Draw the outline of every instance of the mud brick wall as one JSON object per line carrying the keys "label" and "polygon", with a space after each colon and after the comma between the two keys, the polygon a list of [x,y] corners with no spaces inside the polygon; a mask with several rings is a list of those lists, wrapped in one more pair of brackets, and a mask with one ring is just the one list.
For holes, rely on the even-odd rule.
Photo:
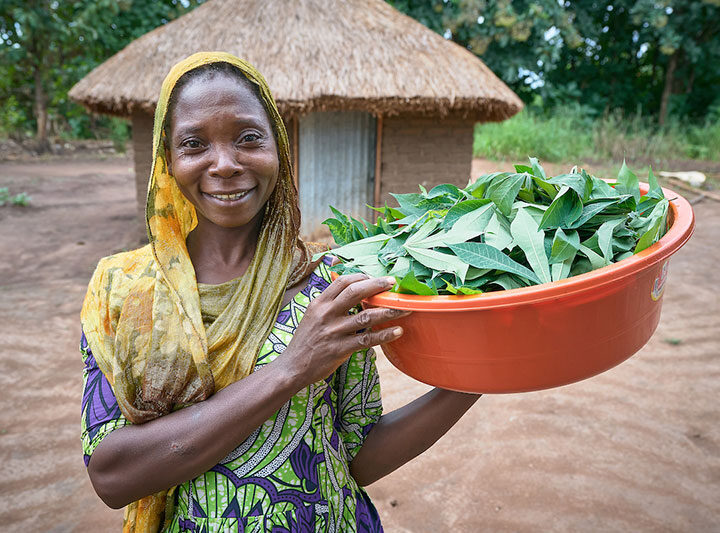
{"label": "mud brick wall", "polygon": [[398,205],[389,193],[418,192],[418,183],[429,189],[440,183],[451,183],[464,188],[471,174],[473,135],[474,122],[459,118],[395,117],[385,117],[383,121],[381,181],[381,204]]}

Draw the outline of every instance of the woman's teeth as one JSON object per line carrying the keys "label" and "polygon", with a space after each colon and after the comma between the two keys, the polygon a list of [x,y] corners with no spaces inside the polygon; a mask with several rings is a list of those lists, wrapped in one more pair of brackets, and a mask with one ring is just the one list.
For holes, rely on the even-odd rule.
{"label": "woman's teeth", "polygon": [[250,191],[243,191],[243,192],[231,194],[210,194],[208,195],[221,200],[235,200],[243,197]]}

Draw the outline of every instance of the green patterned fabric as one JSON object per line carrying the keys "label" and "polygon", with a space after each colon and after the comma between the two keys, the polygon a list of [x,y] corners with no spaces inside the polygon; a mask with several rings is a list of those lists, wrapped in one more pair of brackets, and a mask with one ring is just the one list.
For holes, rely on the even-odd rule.
{"label": "green patterned fabric", "polygon": [[[382,414],[379,383],[373,350],[356,352],[333,375],[302,390],[231,453],[208,472],[178,487],[175,516],[166,532],[201,531],[208,532],[233,531],[256,532],[325,532],[382,531],[377,513],[363,490],[359,488],[349,473],[349,463],[359,450],[367,434]],[[99,400],[102,383],[93,384],[92,355],[84,342],[82,350],[86,365],[83,411],[83,447],[87,462],[98,443],[111,431],[128,423],[106,394]],[[256,370],[282,355],[310,302],[326,288],[330,281],[328,265],[322,262],[311,276],[307,287],[282,309],[275,324],[258,357]]]}

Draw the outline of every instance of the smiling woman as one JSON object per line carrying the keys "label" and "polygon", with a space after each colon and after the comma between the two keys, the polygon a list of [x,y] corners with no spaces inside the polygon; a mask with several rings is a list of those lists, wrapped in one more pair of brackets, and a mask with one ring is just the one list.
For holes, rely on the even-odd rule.
{"label": "smiling woman", "polygon": [[83,445],[89,476],[98,495],[112,508],[126,506],[124,532],[188,531],[382,531],[377,512],[361,487],[386,475],[432,445],[478,398],[439,389],[384,417],[372,346],[400,337],[400,328],[372,332],[368,327],[406,314],[384,308],[350,313],[362,299],[390,288],[395,279],[369,279],[364,275],[343,276],[331,283],[328,265],[309,260],[316,248],[298,239],[300,221],[285,129],[264,78],[248,63],[222,52],[193,55],[172,68],[163,85],[155,116],[153,168],[148,189],[146,216],[150,245],[102,259],[90,284],[82,312],[85,391],[83,399]]}

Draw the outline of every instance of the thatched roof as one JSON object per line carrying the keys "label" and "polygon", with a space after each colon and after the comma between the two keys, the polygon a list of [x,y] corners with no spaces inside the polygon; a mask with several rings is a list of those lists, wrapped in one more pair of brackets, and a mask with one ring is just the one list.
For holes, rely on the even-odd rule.
{"label": "thatched roof", "polygon": [[381,0],[210,0],[191,12],[139,38],[96,68],[71,89],[70,96],[94,112],[126,116],[137,110],[153,111],[163,78],[176,62],[197,51],[225,51],[251,61],[266,78],[283,113],[352,109],[384,114],[419,112],[439,115],[458,114],[480,121],[498,121],[510,117],[522,108],[521,100],[474,55],[399,12]]}

